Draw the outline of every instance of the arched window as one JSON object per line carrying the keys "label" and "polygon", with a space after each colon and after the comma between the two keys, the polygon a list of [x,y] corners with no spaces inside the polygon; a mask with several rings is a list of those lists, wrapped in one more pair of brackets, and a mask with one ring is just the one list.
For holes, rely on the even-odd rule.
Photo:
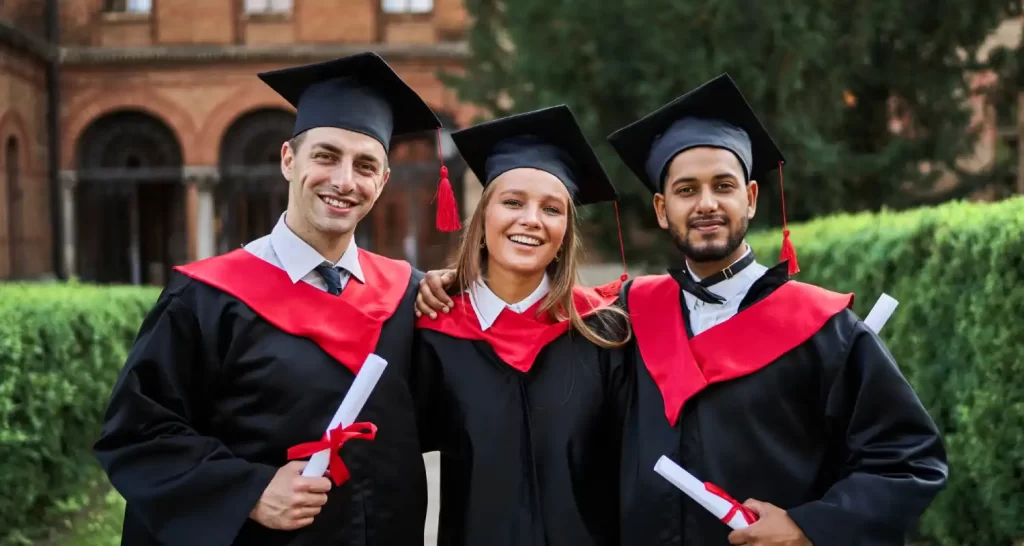
{"label": "arched window", "polygon": [[76,189],[76,269],[81,278],[90,282],[164,285],[173,266],[184,262],[187,257],[184,190],[182,182],[182,149],[173,131],[160,120],[145,112],[121,111],[104,115],[86,128],[76,145],[78,185]]}
{"label": "arched window", "polygon": [[296,116],[288,111],[273,109],[260,109],[242,115],[229,126],[222,138],[220,160],[221,180],[216,193],[218,224],[220,228],[217,234],[218,252],[223,253],[247,243],[270,232],[287,206],[287,182],[280,172],[281,150],[282,144],[291,138]]}

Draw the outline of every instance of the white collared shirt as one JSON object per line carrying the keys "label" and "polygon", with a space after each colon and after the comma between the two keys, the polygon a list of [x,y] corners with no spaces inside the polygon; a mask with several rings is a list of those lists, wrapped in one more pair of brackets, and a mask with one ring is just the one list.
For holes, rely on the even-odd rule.
{"label": "white collared shirt", "polygon": [[479,321],[481,329],[485,331],[491,327],[505,307],[520,314],[528,309],[547,295],[549,288],[549,280],[546,273],[539,286],[526,298],[516,303],[507,303],[500,298],[483,282],[479,279],[470,289],[470,300]]}
{"label": "white collared shirt", "polygon": [[[704,302],[687,292],[683,292],[689,314],[689,321],[692,332],[696,335],[735,316],[743,299],[753,284],[769,269],[755,261],[732,277],[708,287],[708,290],[720,296],[726,300],[723,304],[712,304]],[[690,275],[697,281],[701,280],[691,270]],[[753,251],[748,247],[747,252],[740,259]]]}
{"label": "white collared shirt", "polygon": [[[330,263],[321,254],[295,234],[285,223],[285,214],[282,214],[271,233],[253,241],[244,247],[250,253],[286,271],[293,283],[303,281],[325,291],[327,287],[325,282],[315,268],[322,263]],[[358,257],[358,250],[353,236],[345,252],[337,264],[331,264],[339,269],[342,289],[346,286],[350,277],[355,277],[361,284],[365,281]]]}

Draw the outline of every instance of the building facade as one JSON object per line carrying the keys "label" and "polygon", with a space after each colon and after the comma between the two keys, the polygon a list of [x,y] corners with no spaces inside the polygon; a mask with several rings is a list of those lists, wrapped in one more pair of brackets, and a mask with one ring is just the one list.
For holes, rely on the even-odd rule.
{"label": "building facade", "polygon": [[[469,124],[474,113],[440,83],[438,71],[457,71],[465,52],[466,15],[460,0],[8,0],[0,4],[0,219],[0,278],[78,277],[89,282],[162,285],[173,266],[231,250],[269,231],[285,208],[288,185],[279,172],[280,149],[291,133],[294,110],[255,77],[260,71],[324,60],[369,50],[379,52],[437,113],[449,130]],[[433,132],[394,143],[390,154],[392,176],[376,207],[356,232],[360,246],[426,268],[441,266],[455,238],[433,229],[433,201],[441,155],[457,191],[475,191],[462,180],[468,171],[444,134],[440,150]]]}

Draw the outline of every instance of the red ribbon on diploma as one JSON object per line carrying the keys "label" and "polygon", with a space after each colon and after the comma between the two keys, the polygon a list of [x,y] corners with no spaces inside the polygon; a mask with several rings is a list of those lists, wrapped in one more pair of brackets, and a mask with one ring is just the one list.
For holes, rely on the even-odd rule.
{"label": "red ribbon on diploma", "polygon": [[339,453],[341,448],[348,440],[355,439],[374,440],[377,430],[376,424],[367,422],[360,422],[344,427],[339,426],[325,433],[322,439],[318,441],[299,444],[288,449],[287,454],[288,460],[300,459],[308,457],[326,449],[330,449],[330,455],[328,469],[330,475],[335,485],[339,486],[350,478],[350,474]]}
{"label": "red ribbon on diploma", "polygon": [[715,495],[730,503],[731,507],[727,514],[721,518],[721,521],[727,524],[734,517],[737,512],[741,513],[748,525],[752,524],[757,521],[758,517],[750,508],[744,506],[738,502],[716,485],[709,482],[704,482],[706,490]]}

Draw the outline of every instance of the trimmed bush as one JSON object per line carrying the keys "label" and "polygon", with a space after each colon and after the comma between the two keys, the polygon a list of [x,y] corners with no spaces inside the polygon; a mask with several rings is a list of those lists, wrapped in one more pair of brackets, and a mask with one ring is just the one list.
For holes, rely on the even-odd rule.
{"label": "trimmed bush", "polygon": [[[900,306],[880,334],[944,433],[950,464],[950,483],[923,518],[915,542],[946,546],[1009,546],[1024,537],[1024,197],[991,204],[950,203],[939,207],[908,212],[838,216],[790,227],[802,271],[795,278],[838,291],[856,293],[855,309],[863,318],[883,291],[900,301]],[[781,246],[780,232],[754,234],[749,241],[763,263],[774,263]]]}
{"label": "trimmed bush", "polygon": [[110,391],[144,316],[159,294],[157,290],[126,287],[97,287],[75,284],[0,284],[0,462],[0,545],[31,544],[34,538],[47,535],[45,528],[70,500],[80,498],[100,472],[90,449],[97,436]]}

